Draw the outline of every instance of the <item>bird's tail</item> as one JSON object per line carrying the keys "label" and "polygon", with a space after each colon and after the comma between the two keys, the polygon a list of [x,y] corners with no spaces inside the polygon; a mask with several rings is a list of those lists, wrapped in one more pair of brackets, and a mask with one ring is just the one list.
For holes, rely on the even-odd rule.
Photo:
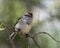
{"label": "bird's tail", "polygon": [[12,35],[8,36],[13,40],[17,34],[18,33],[14,32],[10,34]]}

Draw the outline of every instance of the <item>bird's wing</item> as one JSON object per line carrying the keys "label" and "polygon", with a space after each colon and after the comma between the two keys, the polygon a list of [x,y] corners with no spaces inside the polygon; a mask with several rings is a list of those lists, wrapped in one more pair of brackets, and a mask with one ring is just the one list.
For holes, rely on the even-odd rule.
{"label": "bird's wing", "polygon": [[15,26],[18,22],[18,21],[22,19],[22,17],[18,18],[18,19],[14,25]]}

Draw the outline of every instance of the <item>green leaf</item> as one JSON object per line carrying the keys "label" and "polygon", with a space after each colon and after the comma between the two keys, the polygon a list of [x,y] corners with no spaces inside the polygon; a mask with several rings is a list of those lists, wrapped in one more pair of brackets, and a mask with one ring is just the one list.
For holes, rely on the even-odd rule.
{"label": "green leaf", "polygon": [[0,32],[1,31],[5,30],[5,28],[0,28]]}
{"label": "green leaf", "polygon": [[3,23],[0,22],[0,31],[5,30]]}

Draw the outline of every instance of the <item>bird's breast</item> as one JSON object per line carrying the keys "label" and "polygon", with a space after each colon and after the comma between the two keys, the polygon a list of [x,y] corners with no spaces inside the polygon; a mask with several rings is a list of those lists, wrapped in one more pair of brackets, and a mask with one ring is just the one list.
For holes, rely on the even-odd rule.
{"label": "bird's breast", "polygon": [[29,26],[24,20],[22,21],[21,22],[16,24],[15,26],[15,30],[18,31],[20,28],[20,30],[24,35],[24,33],[28,33],[30,30],[32,26],[30,22]]}

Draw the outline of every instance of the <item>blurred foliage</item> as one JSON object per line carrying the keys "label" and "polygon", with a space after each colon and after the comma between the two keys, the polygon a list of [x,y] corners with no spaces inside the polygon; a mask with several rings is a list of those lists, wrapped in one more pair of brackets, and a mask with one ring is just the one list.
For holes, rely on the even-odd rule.
{"label": "blurred foliage", "polygon": [[3,30],[5,30],[5,28],[3,24],[3,23],[0,22],[0,31]]}
{"label": "blurred foliage", "polygon": [[[51,0],[47,1],[49,0],[0,0],[0,19],[1,23],[0,21],[0,27],[1,29],[0,30],[3,29],[4,29],[3,26],[2,22],[3,23],[5,23],[8,28],[8,32],[7,34],[7,32],[3,31],[0,31],[0,44],[0,48],[12,48],[11,45],[11,44],[8,39],[8,34],[9,32],[9,34],[12,33],[13,29],[12,28],[15,23],[16,23],[17,19],[21,17],[24,13],[28,11],[32,11],[34,16],[33,22],[34,20],[33,26],[30,32],[31,36],[32,35],[39,32],[44,32],[42,31],[47,32],[49,33],[58,40],[60,40],[59,34],[60,30],[60,2],[56,0],[55,1]],[[60,44],[56,43],[56,42],[46,35],[41,35],[38,37],[37,35],[36,40],[38,44],[39,44],[41,48],[60,48]],[[16,48],[38,48],[31,38],[27,38],[29,39],[19,36],[18,34],[13,41],[15,45]],[[52,4],[53,3],[55,4]]]}
{"label": "blurred foliage", "polygon": [[[2,23],[8,24],[9,29],[8,29],[8,33],[12,33],[12,30],[11,29],[12,27],[11,27],[11,24],[13,26],[16,22],[18,18],[20,18],[21,15],[23,15],[26,10],[26,8],[25,8],[24,3],[17,0],[4,0],[2,1],[2,5],[1,5],[2,6],[0,10],[1,10],[1,13],[0,13],[0,20]],[[0,31],[0,33],[1,35],[0,35],[0,40],[3,40],[0,42],[1,43],[0,45],[1,45],[0,48],[13,48],[11,47],[11,43],[9,42],[8,37],[7,38],[8,34],[6,34],[6,32]],[[21,37],[16,37],[18,40],[15,40],[14,43],[16,42],[15,46],[18,47],[18,48],[21,47],[21,48],[27,48],[27,45],[26,44],[28,43],[26,41],[24,41],[25,39],[23,39]],[[0,24],[0,27],[2,27],[2,24]],[[1,46],[3,46],[3,45],[6,47],[1,47]],[[3,37],[3,34],[5,37]],[[19,38],[21,38],[20,40]],[[24,42],[26,43],[24,44]],[[1,38],[3,38],[1,39]],[[2,43],[2,42],[4,42]],[[2,10],[1,9],[2,9]],[[16,41],[17,41],[17,42]],[[20,44],[21,43],[21,44]],[[5,45],[4,45],[5,44]]]}

